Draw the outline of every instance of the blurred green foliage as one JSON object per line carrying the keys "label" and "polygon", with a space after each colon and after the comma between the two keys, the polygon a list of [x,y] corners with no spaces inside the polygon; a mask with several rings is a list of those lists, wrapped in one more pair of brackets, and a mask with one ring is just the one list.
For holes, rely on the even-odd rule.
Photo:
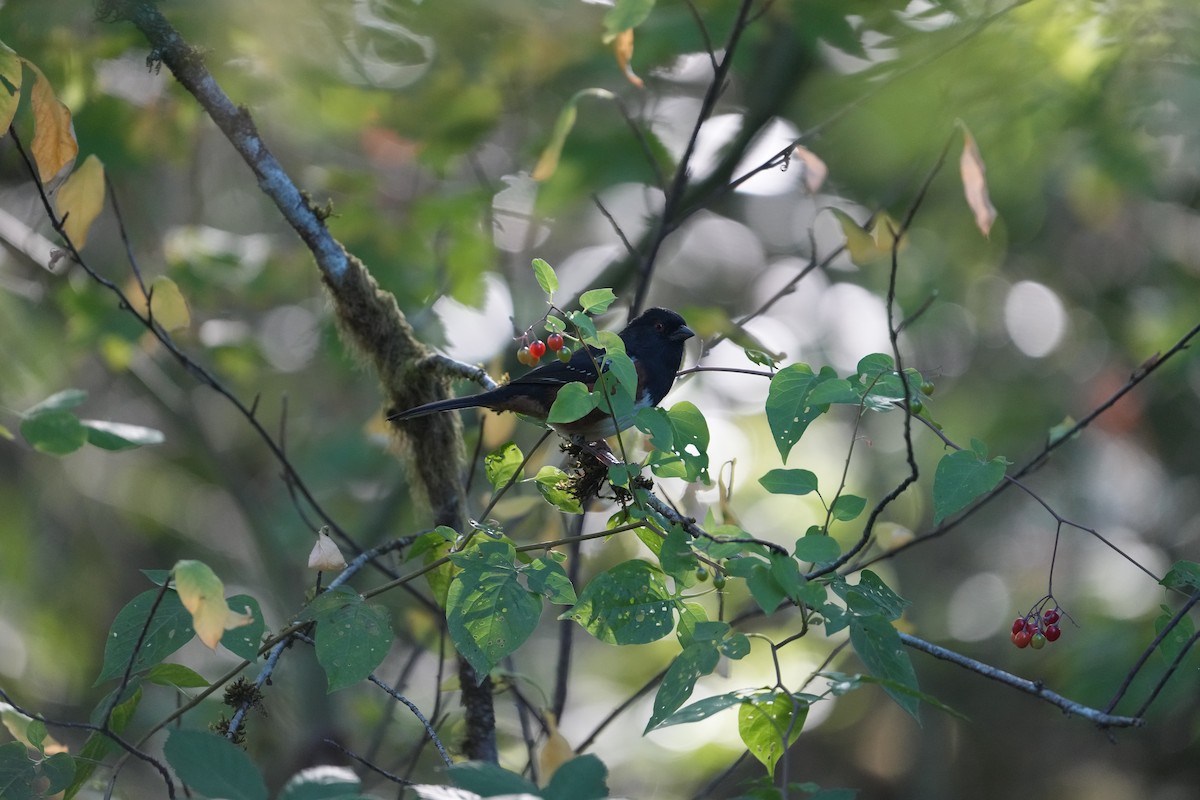
{"label": "blurred green foliage", "polygon": [[[924,402],[953,441],[977,439],[1019,466],[1067,415],[1080,419],[1197,322],[1200,266],[1200,10],[1192,0],[1121,3],[1064,0],[1021,3],[796,0],[757,7],[714,113],[730,125],[703,131],[690,202],[703,206],[663,243],[649,300],[722,325],[754,310],[810,261],[827,258],[844,238],[831,209],[903,220],[947,140],[950,157],[931,182],[900,255],[897,314],[913,315],[901,339],[905,361],[938,387]],[[601,41],[603,5],[538,2],[212,2],[160,4],[237,103],[245,104],[280,160],[318,205],[331,204],[330,228],[390,292],[427,342],[479,348],[493,375],[517,369],[515,339],[546,310],[528,263],[537,255],[559,268],[564,294],[603,284],[631,298],[637,273],[597,197],[636,247],[647,242],[663,197],[657,174],[678,162],[712,70],[688,4],[661,1],[637,32],[632,66],[648,86],[635,90]],[[118,453],[87,447],[58,460],[15,438],[0,443],[0,686],[56,719],[84,719],[96,702],[106,634],[118,611],[146,587],[139,570],[201,558],[233,586],[258,598],[271,630],[299,605],[311,535],[264,444],[224,400],[189,377],[103,290],[75,269],[55,276],[36,266],[6,232],[0,263],[0,426],[18,433],[21,411],[69,386],[88,390],[80,415],[163,430],[165,444]],[[374,379],[341,344],[311,261],[225,142],[170,76],[146,70],[147,47],[130,25],[96,22],[92,2],[43,0],[0,5],[0,39],[40,67],[72,110],[81,151],[105,162],[140,269],[180,285],[193,319],[176,340],[286,437],[287,453],[325,510],[364,547],[427,528],[429,519],[388,446]],[[1151,710],[1148,726],[1108,743],[1085,723],[943,663],[913,655],[922,688],[970,717],[969,723],[927,712],[923,729],[864,691],[840,697],[827,719],[810,712],[790,774],[828,786],[858,786],[865,797],[1186,797],[1200,781],[1194,652]],[[1164,593],[1145,573],[1085,532],[1065,528],[1057,549],[1054,594],[1079,624],[1038,654],[1012,648],[1003,629],[1045,593],[1056,522],[1034,501],[1011,492],[952,533],[873,567],[912,604],[901,621],[921,636],[1047,685],[1085,704],[1103,706],[1154,633]],[[1160,577],[1177,558],[1200,560],[1199,365],[1184,351],[1026,480],[1058,513],[1097,531]],[[883,324],[888,260],[858,266],[842,255],[803,280],[749,329],[765,350],[849,375],[864,354],[888,350]],[[825,513],[814,498],[769,496],[755,479],[780,465],[762,409],[769,387],[758,377],[697,375],[675,390],[708,418],[712,474],[737,474],[727,507],[752,534],[789,546]],[[743,746],[729,724],[635,737],[652,710],[648,701],[596,742],[614,794],[687,797],[728,765]],[[313,659],[297,656],[267,701],[273,715],[252,733],[273,787],[327,736],[362,742],[381,714],[379,698],[360,687],[335,704]],[[856,430],[851,411],[816,422],[789,458],[835,485],[852,439],[860,438],[847,487],[873,505],[905,472],[895,414],[867,420]],[[572,743],[679,652],[672,642],[619,648],[583,641],[563,731]],[[979,142],[999,219],[986,240],[975,228],[956,173],[961,119]],[[53,240],[14,148],[0,140],[0,210]],[[818,195],[805,192],[797,164],[756,177],[735,193],[718,188],[799,137],[830,169]],[[555,175],[536,187],[527,180],[568,98],[591,86],[614,92],[621,104],[584,99]],[[560,522],[527,486],[494,509],[517,543],[561,536]],[[878,545],[887,549],[933,527],[928,481],[890,508]],[[94,227],[84,254],[117,285],[134,285],[111,209]],[[380,598],[401,640],[438,651],[429,610],[392,592]],[[553,686],[554,625],[541,624],[512,666],[543,690]],[[407,764],[420,728],[400,713],[378,733],[393,766]],[[775,679],[768,658],[738,660],[732,681],[706,677],[708,694]],[[738,5],[728,0],[692,3],[717,48],[728,37]],[[586,549],[582,575],[598,575],[637,553],[628,539]],[[802,641],[780,656],[796,684],[825,657],[821,643]],[[722,150],[742,126],[776,122],[752,157]],[[513,437],[529,445],[537,429],[492,419],[484,429],[485,452]],[[1166,666],[1153,658],[1118,711],[1132,712]],[[233,661],[185,647],[185,661],[211,678]],[[702,519],[718,492],[669,484]],[[931,479],[943,442],[918,433],[918,464]],[[503,760],[525,763],[504,697]],[[754,367],[728,342],[701,362]],[[440,687],[415,678],[405,691],[425,709]],[[146,695],[146,721],[165,716],[174,700]],[[470,499],[481,510],[490,494],[480,463]],[[443,298],[488,308],[492,328]],[[134,776],[129,795],[157,790],[155,775]],[[27,142],[31,116],[24,101],[15,126]],[[1035,776],[1011,764],[1044,754]],[[398,659],[381,668],[391,679],[407,672]],[[544,451],[526,473],[557,457]]]}

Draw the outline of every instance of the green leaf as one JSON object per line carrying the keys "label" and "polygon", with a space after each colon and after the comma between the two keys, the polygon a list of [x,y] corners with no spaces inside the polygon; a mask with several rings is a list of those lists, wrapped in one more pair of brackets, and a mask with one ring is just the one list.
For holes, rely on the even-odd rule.
{"label": "green leaf", "polygon": [[[872,615],[868,616],[852,616],[849,622],[850,641],[861,661],[874,676],[891,681],[914,692],[919,692],[916,676],[910,660],[902,645],[900,637],[891,623],[882,616]],[[883,688],[900,706],[919,722],[919,700],[911,694],[897,690],[895,686],[884,684]]]}
{"label": "green leaf", "polygon": [[609,797],[609,790],[606,782],[607,768],[599,758],[590,754],[584,754],[561,764],[554,773],[548,785],[542,791],[541,797],[547,800],[602,800]]}
{"label": "green leaf", "polygon": [[76,416],[71,411],[50,409],[36,412],[25,416],[20,425],[21,434],[35,450],[51,455],[65,455],[77,450],[87,442],[88,437],[87,430]]}
{"label": "green leaf", "polygon": [[[576,121],[579,102],[588,96],[600,99],[613,99],[614,95],[607,90],[595,88],[580,90],[569,98],[558,116],[550,138],[531,174],[534,181],[544,181],[552,177],[557,169],[563,146]],[[553,285],[554,289],[547,289],[539,276],[539,283],[549,296],[557,287],[557,280]],[[534,264],[537,271],[537,259]]]}
{"label": "green leaf", "polygon": [[452,558],[461,569],[451,583],[446,605],[448,630],[456,648],[472,665],[482,681],[501,660],[521,646],[536,628],[542,609],[541,597],[524,588],[518,581],[518,571],[514,565],[515,549],[507,542],[485,542]]}
{"label": "green leaf", "polygon": [[351,591],[335,590],[319,595],[305,610],[317,623],[315,638],[315,651],[317,659],[327,676],[327,691],[331,693],[355,684],[367,678],[388,654],[393,637],[386,609],[365,603],[361,595]]}
{"label": "green leaf", "polygon": [[499,491],[518,471],[524,459],[524,455],[518,446],[510,441],[485,456],[484,463],[486,477],[495,490]]}
{"label": "green leaf", "polygon": [[257,660],[265,628],[265,621],[258,600],[250,595],[236,595],[228,598],[227,603],[230,608],[239,613],[249,613],[254,620],[249,624],[227,629],[222,635],[221,644],[235,654],[244,659],[253,662]]}
{"label": "green leaf", "polygon": [[1179,560],[1173,564],[1171,568],[1159,583],[1169,589],[1177,590],[1190,594],[1200,590],[1200,565],[1195,562],[1184,560]]}
{"label": "green leaf", "polygon": [[608,44],[618,35],[626,30],[636,27],[646,20],[654,7],[656,0],[616,0],[611,9],[605,14],[603,43]]}
{"label": "green leaf", "polygon": [[799,363],[787,366],[775,374],[771,381],[765,408],[773,438],[782,459],[785,463],[792,448],[800,439],[809,424],[827,410],[829,406],[821,406],[810,403],[809,394],[819,380],[808,365]]}
{"label": "green leaf", "polygon": [[[1157,651],[1167,665],[1172,664],[1188,643],[1195,632],[1195,625],[1190,616],[1185,615],[1179,621],[1163,639],[1160,643]],[[1156,635],[1160,635],[1176,614],[1166,605],[1159,606],[1163,613],[1155,619],[1154,624]]]}
{"label": "green leaf", "polygon": [[711,641],[695,641],[683,650],[670,664],[659,687],[655,697],[652,715],[643,733],[647,733],[660,725],[684,704],[691,695],[698,679],[713,672],[719,662],[720,653]]}
{"label": "green leaf", "polygon": [[547,501],[565,513],[579,514],[583,513],[582,505],[578,497],[571,492],[569,477],[562,469],[548,465],[542,467],[533,479],[538,490]]}
{"label": "green leaf", "polygon": [[680,525],[672,525],[658,553],[660,564],[664,572],[676,580],[678,584],[687,587],[693,586],[698,582],[695,573],[699,563],[690,545],[691,538]]}
{"label": "green leaf", "polygon": [[661,728],[679,724],[685,724],[700,721],[728,708],[749,702],[755,697],[765,693],[770,693],[771,690],[757,689],[753,690],[740,690],[700,700],[681,709],[673,714],[656,727]]}
{"label": "green leaf", "polygon": [[650,437],[650,446],[658,450],[671,451],[673,444],[673,429],[668,414],[664,409],[656,407],[640,408],[634,419],[635,426]]}
{"label": "green leaf", "polygon": [[[695,632],[697,628],[709,622],[707,613],[703,606],[695,603],[681,602],[678,607],[679,617],[676,627],[676,635],[681,647],[685,648],[696,640]],[[727,623],[719,623],[727,626]]]}
{"label": "green leaf", "polygon": [[541,796],[537,787],[520,776],[491,763],[475,761],[455,763],[447,769],[450,779],[457,787],[474,793],[482,797],[490,797],[504,795],[528,795],[535,798]]}
{"label": "green leaf", "polygon": [[38,778],[36,764],[29,758],[25,744],[15,741],[0,745],[0,796],[8,800],[31,800],[45,798],[44,793],[34,791],[34,783]]}
{"label": "green leaf", "polygon": [[974,501],[994,488],[1004,477],[1007,462],[1001,456],[987,461],[975,451],[962,450],[948,454],[941,459],[936,469],[933,489],[934,511],[934,523],[938,524],[949,516],[964,508]]}
{"label": "green leaf", "polygon": [[582,382],[571,382],[562,387],[557,394],[547,417],[547,422],[553,424],[569,423],[580,419],[588,414],[597,407],[597,396],[592,394]]}
{"label": "green leaf", "polygon": [[586,291],[580,296],[579,303],[581,310],[590,315],[603,314],[617,298],[610,287]]}
{"label": "green leaf", "polygon": [[860,575],[858,584],[851,586],[839,577],[830,584],[836,594],[847,603],[847,608],[853,613],[861,616],[872,615],[881,615],[890,621],[898,619],[910,602],[896,594],[879,576],[870,570],[864,568]]}
{"label": "green leaf", "polygon": [[368,800],[360,794],[361,781],[349,768],[329,765],[307,767],[289,778],[275,800],[361,800]]}
{"label": "green leaf", "polygon": [[[116,751],[118,746],[108,737],[98,733],[93,733],[88,738],[79,752],[75,771],[71,782],[65,789],[64,797],[69,800],[75,796],[91,776],[97,766],[109,755]],[[0,792],[3,792],[3,779],[0,777]]]}
{"label": "green leaf", "polygon": [[530,589],[544,597],[552,603],[562,605],[572,605],[577,602],[577,595],[568,575],[559,562],[550,556],[543,556],[522,569]]}
{"label": "green leaf", "polygon": [[809,403],[814,405],[847,404],[859,405],[861,398],[851,385],[849,380],[843,379],[830,379],[815,385],[809,395]]}
{"label": "green leaf", "polygon": [[0,41],[0,130],[7,131],[11,124],[20,101],[23,72],[21,58],[4,43]]}
{"label": "green leaf", "polygon": [[841,553],[841,548],[837,540],[828,535],[822,533],[810,534],[798,539],[795,546],[795,559],[815,563],[830,562],[835,560]]}
{"label": "green leaf", "polygon": [[598,333],[594,322],[591,317],[581,311],[571,311],[566,315],[574,331],[585,343],[595,347],[599,347]]}
{"label": "green leaf", "polygon": [[[162,599],[149,626],[134,663],[134,673],[141,672],[159,663],[193,638],[192,618],[174,591],[168,590]],[[155,589],[141,593],[127,604],[118,614],[107,637],[101,671],[93,686],[123,674],[129,661],[159,590]]]}
{"label": "green leaf", "polygon": [[86,430],[87,441],[94,446],[111,451],[120,451],[148,445],[160,444],[166,439],[161,431],[141,426],[107,421],[85,419],[80,422]]}
{"label": "green leaf", "polygon": [[195,688],[206,687],[211,684],[202,676],[190,668],[179,664],[163,663],[153,667],[145,674],[145,681],[164,686],[172,686],[178,688]]}
{"label": "green leaf", "polygon": [[760,483],[769,493],[804,496],[818,489],[818,477],[809,470],[801,469],[772,469],[758,479]]}
{"label": "green leaf", "polygon": [[745,634],[737,633],[733,633],[718,643],[718,648],[723,655],[734,660],[739,660],[749,654],[751,650],[751,646],[749,638]]}
{"label": "green leaf", "polygon": [[865,498],[847,494],[842,494],[835,499],[830,510],[832,518],[839,521],[851,521],[858,517],[864,509],[866,504]]}
{"label": "green leaf", "polygon": [[88,393],[84,390],[72,388],[60,391],[23,412],[22,416],[27,417],[46,411],[64,411],[78,407],[87,399]]}
{"label": "green leaf", "polygon": [[76,769],[76,763],[72,756],[64,752],[59,752],[48,757],[40,762],[39,767],[42,776],[49,783],[44,788],[44,797],[50,797],[62,791],[72,783]]}
{"label": "green leaf", "polygon": [[773,692],[757,696],[742,705],[739,710],[739,734],[750,753],[766,767],[768,774],[773,776],[774,766],[799,736],[809,708],[808,703],[786,692]]}
{"label": "green leaf", "polygon": [[683,401],[671,407],[667,413],[672,429],[672,443],[669,451],[658,450],[651,455],[650,462],[654,474],[660,477],[679,477],[691,482],[698,480],[709,482],[708,470],[709,460],[707,451],[710,436],[705,417],[693,403]]}
{"label": "green leaf", "polygon": [[643,644],[658,640],[670,634],[674,626],[673,611],[678,605],[667,590],[663,574],[657,567],[640,560],[630,560],[619,564],[593,578],[584,589],[577,604],[573,608],[561,615],[559,619],[574,619],[595,637],[610,644]]}
{"label": "green leaf", "polygon": [[558,288],[559,284],[555,271],[546,261],[540,258],[533,258],[532,265],[536,279],[539,285],[548,297],[553,295]]}
{"label": "green leaf", "polygon": [[246,752],[225,738],[206,731],[183,729],[172,729],[163,748],[167,760],[179,778],[193,790],[214,798],[225,800],[265,800],[268,796],[263,777]]}
{"label": "green leaf", "polygon": [[1047,443],[1051,445],[1055,444],[1068,435],[1078,437],[1079,433],[1077,430],[1072,434],[1078,424],[1072,417],[1068,415],[1059,423],[1051,427],[1048,433]]}

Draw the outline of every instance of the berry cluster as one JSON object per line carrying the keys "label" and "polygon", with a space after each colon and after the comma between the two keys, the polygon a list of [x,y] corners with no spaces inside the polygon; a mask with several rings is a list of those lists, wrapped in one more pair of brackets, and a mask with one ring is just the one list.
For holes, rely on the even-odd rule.
{"label": "berry cluster", "polygon": [[1012,626],[1011,640],[1015,646],[1022,649],[1028,646],[1037,649],[1043,648],[1047,642],[1055,642],[1061,635],[1061,629],[1058,624],[1061,616],[1059,608],[1052,608],[1040,614],[1036,611],[1025,617],[1015,619]]}
{"label": "berry cluster", "polygon": [[564,337],[558,333],[553,333],[546,337],[546,342],[537,339],[518,350],[517,358],[520,363],[527,366],[535,366],[548,351],[554,353],[557,358],[564,363],[570,359],[571,349],[565,345]]}

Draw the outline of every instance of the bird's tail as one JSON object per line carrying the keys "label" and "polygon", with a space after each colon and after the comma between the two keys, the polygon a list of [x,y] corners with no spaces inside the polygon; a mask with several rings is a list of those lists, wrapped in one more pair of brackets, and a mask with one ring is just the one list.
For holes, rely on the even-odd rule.
{"label": "bird's tail", "polygon": [[477,396],[469,395],[431,402],[401,411],[392,411],[386,419],[393,422],[402,421],[453,410],[481,406]]}

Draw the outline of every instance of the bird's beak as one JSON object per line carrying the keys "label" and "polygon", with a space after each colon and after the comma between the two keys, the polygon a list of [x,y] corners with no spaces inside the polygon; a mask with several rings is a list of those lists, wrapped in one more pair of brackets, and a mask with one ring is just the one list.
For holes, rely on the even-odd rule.
{"label": "bird's beak", "polygon": [[694,331],[684,324],[669,336],[669,340],[682,342],[695,336]]}

